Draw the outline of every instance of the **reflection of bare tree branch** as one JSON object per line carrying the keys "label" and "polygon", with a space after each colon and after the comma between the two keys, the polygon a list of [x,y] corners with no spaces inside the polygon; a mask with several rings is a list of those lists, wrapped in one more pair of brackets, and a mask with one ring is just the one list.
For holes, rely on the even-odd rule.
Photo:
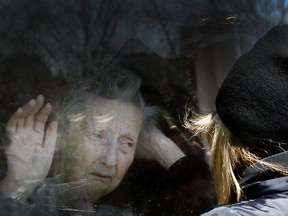
{"label": "reflection of bare tree branch", "polygon": [[286,7],[285,6],[285,2],[287,1],[283,0],[278,0],[278,10],[281,12],[280,15],[281,13],[280,17],[279,24],[284,24],[285,22],[286,15],[288,11],[288,8]]}
{"label": "reflection of bare tree branch", "polygon": [[[170,27],[173,27],[173,18],[169,15],[173,13],[173,9],[160,4],[163,1],[158,1],[150,0],[142,2],[136,11],[137,6],[133,1],[109,0],[84,0],[80,1],[74,0],[69,1],[63,0],[28,0],[24,1],[20,0],[14,0],[13,3],[6,0],[0,2],[0,56],[19,54],[21,53],[42,55],[47,60],[53,62],[54,69],[56,63],[62,67],[54,70],[62,70],[66,75],[71,77],[75,75],[88,75],[103,67],[104,61],[118,41],[115,35],[122,31],[121,27],[122,17],[126,22],[127,10],[127,2],[135,6],[128,12],[132,14],[133,19],[128,20],[129,29],[132,35],[137,35],[145,25],[157,28],[161,33],[158,39],[164,39],[171,56],[176,57],[177,53],[175,44],[174,35],[171,35]],[[240,4],[238,0],[208,0],[209,4],[200,3],[201,1],[185,1],[179,0],[185,7],[189,4],[197,4],[202,5],[208,14],[211,10],[216,13],[222,9],[226,9],[231,12],[247,14],[258,18],[267,15],[266,20],[268,22],[274,18],[277,22],[284,23],[287,17],[288,9],[285,5],[285,0],[269,1],[257,1],[243,0]],[[144,18],[150,21],[148,24],[140,21]]]}
{"label": "reflection of bare tree branch", "polygon": [[253,1],[246,0],[245,3],[247,6],[246,8],[250,10],[249,11],[248,13],[250,13],[252,15],[257,15],[258,13],[256,7],[257,4]]}
{"label": "reflection of bare tree branch", "polygon": [[162,10],[160,8],[157,4],[156,1],[152,0],[148,0],[149,2],[155,10],[155,16],[164,33],[165,36],[168,44],[170,48],[170,51],[173,57],[176,57],[176,50],[173,42],[171,38],[170,39],[170,34],[167,28],[167,24],[165,24]]}
{"label": "reflection of bare tree branch", "polygon": [[[0,45],[8,48],[10,52],[29,53],[33,54],[45,55],[45,59],[50,59],[50,61],[62,66],[58,70],[64,70],[66,75],[72,77],[76,75],[88,75],[95,72],[96,68],[101,66],[109,48],[114,40],[115,36],[115,32],[119,23],[119,18],[123,11],[122,5],[127,1],[115,0],[102,0],[96,1],[90,0],[76,1],[56,0],[47,1],[45,0],[27,0],[25,3],[20,0],[15,0],[14,4],[8,4],[0,3],[0,9],[3,13],[0,14],[0,26],[1,40]],[[8,43],[3,42],[8,41]]]}
{"label": "reflection of bare tree branch", "polygon": [[[115,32],[117,23],[117,19],[121,13],[122,11],[120,10],[125,1],[114,1],[114,5],[104,0],[102,0],[101,7],[101,14],[99,10],[98,19],[101,21],[100,26],[102,27],[100,32],[101,34],[98,44],[92,51],[92,56],[93,58],[97,56],[98,56],[98,60],[97,65],[101,65],[103,59],[108,49],[107,49],[109,45],[109,40],[106,39],[108,39],[112,37],[112,36]],[[103,5],[105,1],[106,5]]]}

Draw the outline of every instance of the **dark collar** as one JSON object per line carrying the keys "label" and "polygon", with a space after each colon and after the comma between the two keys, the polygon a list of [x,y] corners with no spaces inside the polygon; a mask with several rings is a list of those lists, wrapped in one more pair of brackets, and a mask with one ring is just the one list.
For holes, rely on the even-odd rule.
{"label": "dark collar", "polygon": [[244,192],[246,200],[247,199],[253,199],[258,198],[263,196],[268,195],[274,194],[281,193],[288,191],[288,176],[283,176],[285,177],[274,178],[276,179],[271,179],[263,181],[256,182],[242,187],[243,192]]}
{"label": "dark collar", "polygon": [[[244,170],[240,183],[243,191],[247,199],[251,199],[260,197],[266,195],[285,192],[288,191],[288,176],[284,176],[278,173],[272,172],[259,163],[255,163],[250,166]],[[280,153],[263,159],[263,160],[268,162],[280,164],[286,166],[288,165],[288,151]]]}

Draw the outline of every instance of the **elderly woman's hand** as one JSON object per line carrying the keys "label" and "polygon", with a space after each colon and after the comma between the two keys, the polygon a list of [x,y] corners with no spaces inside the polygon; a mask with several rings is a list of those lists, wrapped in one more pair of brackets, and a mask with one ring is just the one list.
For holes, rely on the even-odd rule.
{"label": "elderly woman's hand", "polygon": [[166,136],[155,126],[150,126],[149,131],[147,132],[142,133],[139,138],[136,150],[136,156],[140,158],[149,159],[151,159],[159,162],[164,168],[168,169],[179,159],[185,156],[185,155],[180,149],[171,139]]}
{"label": "elderly woman's hand", "polygon": [[5,151],[7,159],[7,172],[5,177],[0,184],[0,191],[10,197],[20,200],[26,200],[27,198],[33,191],[46,177],[49,171],[53,158],[57,136],[57,128],[58,122],[54,121],[49,124],[45,131],[45,126],[52,109],[51,105],[48,102],[44,107],[44,97],[40,95],[35,99],[31,100],[26,104],[18,109],[10,118],[6,126],[6,131],[10,142]]}

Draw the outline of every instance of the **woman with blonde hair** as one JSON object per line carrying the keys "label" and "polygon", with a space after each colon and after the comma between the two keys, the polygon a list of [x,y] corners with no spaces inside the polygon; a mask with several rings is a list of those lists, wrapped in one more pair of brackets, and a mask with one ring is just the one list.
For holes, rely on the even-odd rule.
{"label": "woman with blonde hair", "polygon": [[288,209],[288,132],[288,25],[280,25],[271,29],[268,33],[258,40],[252,49],[237,60],[220,87],[216,100],[216,112],[195,120],[187,118],[186,123],[187,128],[199,135],[209,145],[211,160],[211,167],[219,206],[203,215],[287,215]]}

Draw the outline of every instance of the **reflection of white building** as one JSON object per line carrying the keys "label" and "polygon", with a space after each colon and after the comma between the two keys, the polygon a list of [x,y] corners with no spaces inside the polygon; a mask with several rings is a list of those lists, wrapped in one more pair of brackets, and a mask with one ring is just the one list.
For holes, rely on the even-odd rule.
{"label": "reflection of white building", "polygon": [[[164,29],[157,17],[151,16],[153,9],[150,4],[144,2],[134,5],[134,9],[143,12],[143,8],[150,8],[151,14],[142,13],[142,17],[138,17],[134,33],[134,37],[142,41],[149,47],[162,57],[167,59],[182,58],[187,58],[188,64],[194,64],[186,69],[194,71],[187,71],[181,74],[190,73],[191,78],[197,87],[197,93],[199,104],[202,108],[203,113],[215,110],[214,102],[217,91],[224,77],[238,57],[248,51],[253,45],[256,40],[275,24],[285,20],[285,8],[288,1],[282,1],[286,4],[280,4],[282,0],[276,0],[268,2],[260,1],[221,1],[189,0],[165,1],[164,5],[162,0],[156,1],[162,12],[162,23],[166,25]],[[175,55],[171,54],[171,50],[165,34],[165,30],[167,31],[175,49]],[[181,76],[179,72],[174,74],[174,77]],[[183,81],[181,85],[185,85]]]}
{"label": "reflection of white building", "polygon": [[255,18],[254,16],[245,14],[239,15],[230,15],[233,13],[226,11],[211,11],[198,16],[192,15],[188,16],[183,23],[181,31],[181,54],[189,58],[193,58],[198,100],[202,113],[210,112],[215,110],[215,106],[214,103],[217,92],[225,76],[239,56],[246,52],[251,48],[258,37],[265,33],[266,29],[262,26],[264,19]]}

